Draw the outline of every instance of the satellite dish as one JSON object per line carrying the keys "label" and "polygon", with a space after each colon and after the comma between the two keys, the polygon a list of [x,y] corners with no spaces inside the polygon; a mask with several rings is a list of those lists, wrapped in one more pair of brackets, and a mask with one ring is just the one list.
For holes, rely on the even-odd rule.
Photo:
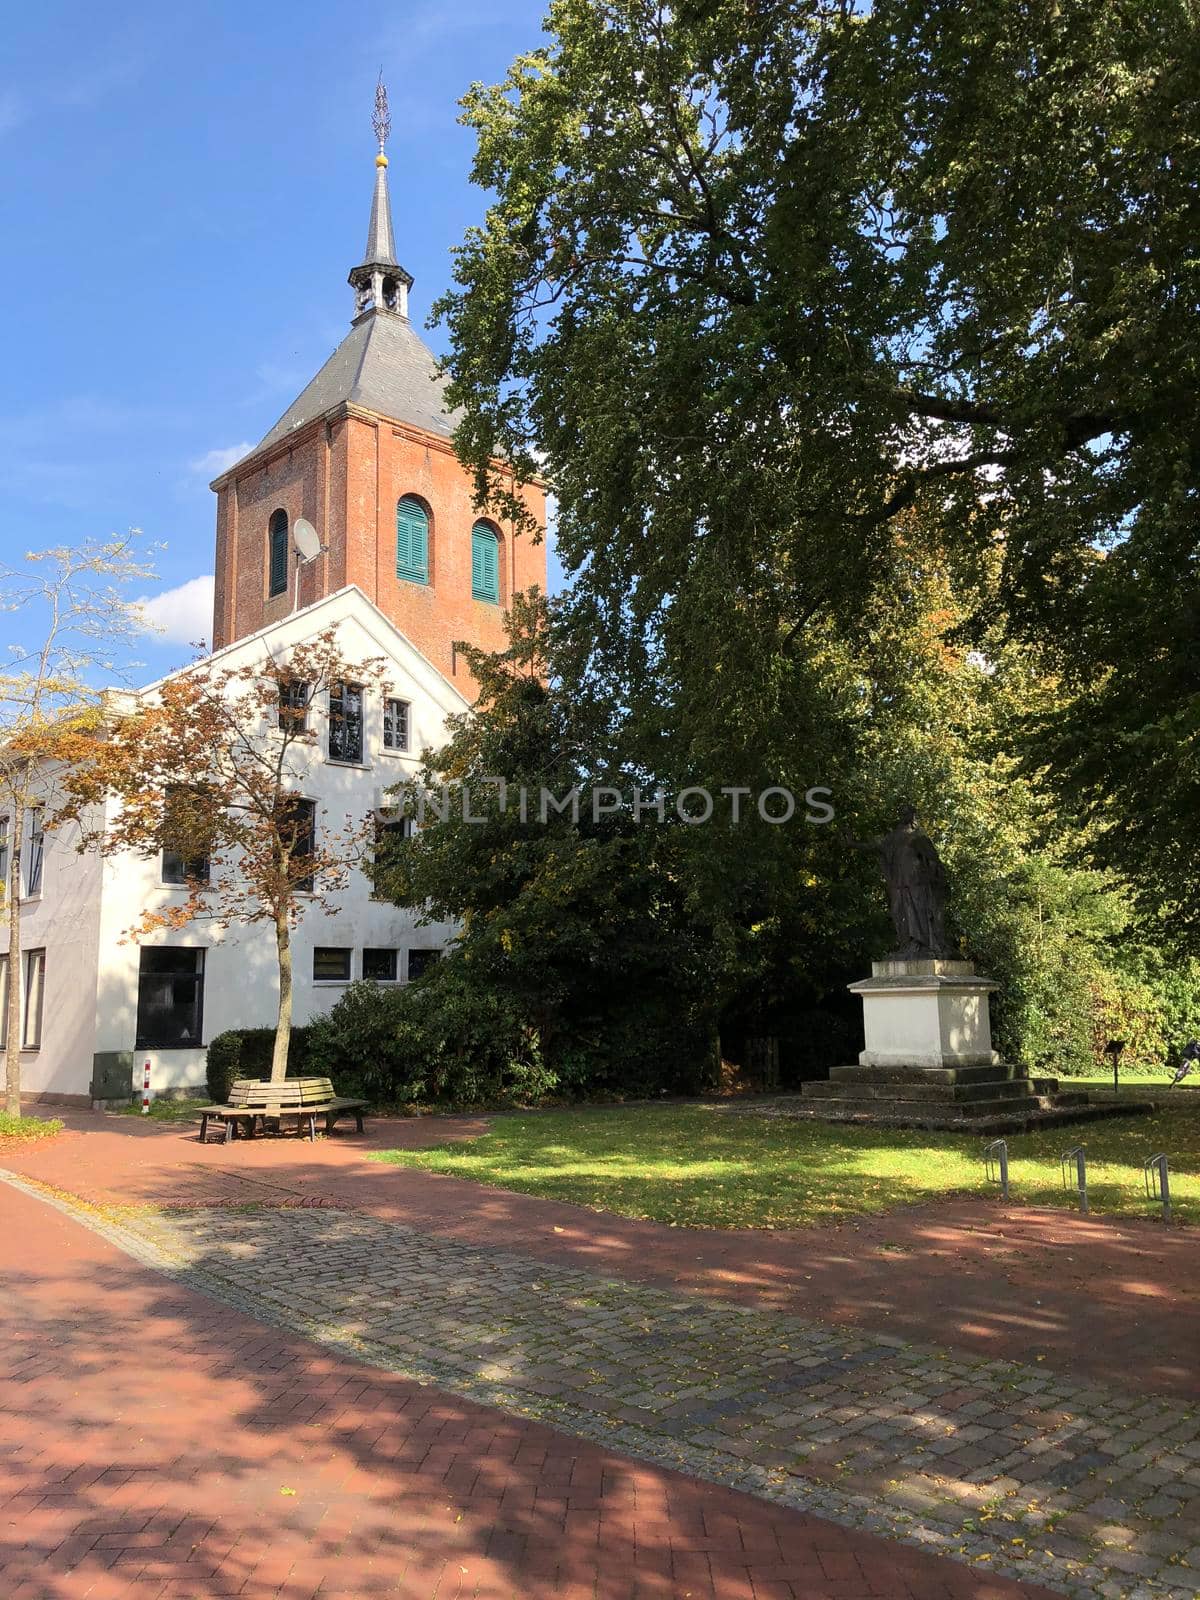
{"label": "satellite dish", "polygon": [[295,522],[293,529],[293,539],[295,550],[303,562],[313,561],[321,552],[321,543],[315,527],[308,520],[301,518]]}

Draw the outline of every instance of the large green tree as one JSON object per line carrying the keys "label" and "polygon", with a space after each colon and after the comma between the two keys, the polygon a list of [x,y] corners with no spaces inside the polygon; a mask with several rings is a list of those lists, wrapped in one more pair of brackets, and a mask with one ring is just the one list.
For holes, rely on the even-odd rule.
{"label": "large green tree", "polygon": [[[467,235],[442,312],[450,329],[451,396],[466,412],[456,440],[493,500],[495,460],[550,478],[559,498],[558,544],[572,577],[577,627],[647,729],[664,678],[702,745],[720,737],[714,706],[730,707],[734,675],[768,685],[790,675],[785,661],[852,640],[875,596],[890,592],[897,518],[912,514],[939,537],[981,638],[998,617],[1062,675],[1063,698],[1041,709],[1033,762],[1049,763],[1065,807],[1094,806],[1088,844],[1138,879],[1148,900],[1200,937],[1200,860],[1189,843],[1200,800],[1197,552],[1200,32],[1189,0],[871,0],[679,0],[553,0],[546,46],[517,60],[503,85],[471,90],[464,115],[478,136],[475,179],[494,194],[483,226]],[[745,694],[738,739],[755,749],[763,703]]]}

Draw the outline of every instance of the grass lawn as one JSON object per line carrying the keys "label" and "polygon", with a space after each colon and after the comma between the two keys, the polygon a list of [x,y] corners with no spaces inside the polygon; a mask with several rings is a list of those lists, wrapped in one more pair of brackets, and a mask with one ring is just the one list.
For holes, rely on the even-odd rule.
{"label": "grass lawn", "polygon": [[1059,1088],[1068,1091],[1083,1089],[1091,1095],[1111,1098],[1114,1094],[1123,1099],[1155,1102],[1160,1101],[1168,1105],[1191,1102],[1196,1109],[1200,1109],[1200,1077],[1194,1072],[1182,1085],[1172,1086],[1168,1077],[1161,1073],[1123,1076],[1118,1087],[1115,1091],[1111,1077],[1063,1078],[1059,1080]]}
{"label": "grass lawn", "polygon": [[[380,1152],[375,1158],[629,1216],[684,1226],[732,1228],[803,1226],[959,1193],[994,1193],[985,1181],[982,1156],[986,1139],[970,1135],[856,1128],[724,1112],[701,1106],[566,1111],[497,1117],[490,1132],[476,1139],[425,1150]],[[1095,1213],[1161,1215],[1143,1196],[1142,1161],[1163,1150],[1170,1157],[1173,1206],[1177,1219],[1200,1223],[1200,1109],[1191,1106],[1009,1138],[1011,1191],[1015,1200],[1037,1205],[1071,1206],[1075,1199],[1061,1187],[1060,1155],[1079,1141],[1087,1148],[1090,1206]]]}
{"label": "grass lawn", "polygon": [[60,1132],[63,1125],[60,1119],[52,1118],[46,1119],[29,1116],[15,1117],[5,1112],[0,1112],[0,1139],[31,1140],[53,1136]]}

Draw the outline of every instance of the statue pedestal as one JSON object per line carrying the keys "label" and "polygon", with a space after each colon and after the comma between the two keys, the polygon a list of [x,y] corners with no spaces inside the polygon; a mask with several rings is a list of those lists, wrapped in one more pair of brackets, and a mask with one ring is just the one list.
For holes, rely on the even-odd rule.
{"label": "statue pedestal", "polygon": [[874,961],[872,977],[848,986],[863,999],[865,1046],[858,1059],[862,1067],[952,1068],[999,1065],[999,1058],[991,1046],[989,994],[999,986],[993,980],[977,975],[971,962],[937,958]]}
{"label": "statue pedestal", "polygon": [[1001,1060],[991,1045],[989,995],[999,985],[976,973],[972,963],[942,957],[875,961],[872,976],[848,987],[863,999],[865,1043],[857,1064],[832,1066],[829,1079],[805,1082],[801,1096],[805,1113],[825,1119],[932,1128],[1007,1131],[1064,1113],[1053,1080],[1035,1080]]}

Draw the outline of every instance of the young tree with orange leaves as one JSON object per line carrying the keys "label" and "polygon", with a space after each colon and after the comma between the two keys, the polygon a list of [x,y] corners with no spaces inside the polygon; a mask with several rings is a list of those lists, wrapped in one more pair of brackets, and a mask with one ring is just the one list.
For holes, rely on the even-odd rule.
{"label": "young tree with orange leaves", "polygon": [[183,903],[145,911],[132,937],[205,919],[220,928],[267,921],[274,929],[279,981],[278,1012],[270,1081],[286,1077],[292,1015],[292,930],[307,908],[326,910],[373,839],[374,815],[317,818],[315,802],[303,799],[305,773],[321,759],[312,710],[329,698],[331,719],[351,716],[342,686],[382,682],[382,662],[350,663],[340,653],[332,628],[280,655],[229,664],[204,660],[163,681],[149,696],[128,708],[115,708],[105,735],[65,780],[69,798],[61,813],[81,823],[83,847],[94,845],[110,856],[128,851],[148,858],[165,849],[183,858],[189,892]]}

